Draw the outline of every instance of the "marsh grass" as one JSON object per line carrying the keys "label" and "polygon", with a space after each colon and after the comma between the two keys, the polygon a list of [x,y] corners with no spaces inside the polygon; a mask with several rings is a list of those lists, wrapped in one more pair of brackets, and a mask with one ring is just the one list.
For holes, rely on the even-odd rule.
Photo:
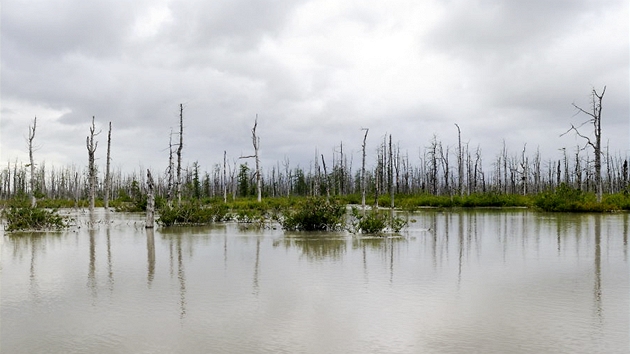
{"label": "marsh grass", "polygon": [[576,189],[565,184],[562,184],[556,189],[544,192],[535,197],[534,205],[541,210],[552,212],[601,212],[614,211],[623,209],[627,209],[630,204],[630,200],[622,194],[607,196],[598,204],[595,193],[589,193]]}

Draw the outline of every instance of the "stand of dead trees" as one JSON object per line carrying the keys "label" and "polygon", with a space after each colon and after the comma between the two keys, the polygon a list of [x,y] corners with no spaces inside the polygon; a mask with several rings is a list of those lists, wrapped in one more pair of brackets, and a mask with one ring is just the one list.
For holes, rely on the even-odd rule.
{"label": "stand of dead trees", "polygon": [[[287,158],[282,165],[272,167],[265,176],[261,172],[260,196],[309,196],[328,195],[335,196],[358,195],[357,204],[369,195],[404,195],[427,194],[448,196],[487,193],[533,195],[563,184],[582,191],[597,192],[599,182],[603,193],[618,193],[629,189],[628,156],[602,149],[602,179],[597,180],[593,155],[580,146],[560,151],[555,158],[543,158],[537,149],[532,152],[525,146],[517,151],[510,151],[506,146],[485,165],[481,147],[470,148],[468,144],[462,144],[461,164],[457,160],[459,148],[449,149],[436,138],[412,160],[410,152],[400,152],[395,143],[380,144],[371,163],[366,147],[366,164],[356,170],[351,166],[352,155],[333,150],[332,167],[325,162],[327,154],[318,153],[318,159],[305,168],[299,165],[292,166]],[[0,198],[8,199],[21,195],[29,195],[35,191],[45,199],[90,200],[92,195],[104,198],[107,178],[96,179],[98,168],[89,163],[87,169],[76,166],[49,166],[42,162],[34,166],[13,160],[0,169]],[[203,172],[202,166],[193,164],[180,167],[181,198],[193,198],[197,192],[199,197],[226,200],[241,197],[258,197],[258,184],[255,170],[238,163],[238,158],[231,162],[225,153],[225,161],[210,172]],[[112,200],[133,195],[135,186],[146,194],[145,175],[137,171],[124,172],[118,169],[110,172],[109,185]],[[155,195],[166,199],[172,189],[169,174],[155,176]],[[93,152],[98,142],[93,141]],[[319,169],[324,163],[327,168]],[[456,184],[452,176],[457,176]]]}
{"label": "stand of dead trees", "polygon": [[[254,155],[229,158],[228,150],[223,152],[223,162],[212,165],[207,172],[196,162],[186,167],[182,160],[183,134],[183,105],[179,104],[179,142],[175,151],[170,134],[168,167],[164,174],[153,176],[155,196],[171,201],[175,198],[217,198],[226,202],[231,198],[254,197],[259,201],[264,197],[310,196],[356,196],[353,201],[365,208],[368,196],[372,204],[377,204],[380,197],[387,199],[391,208],[397,195],[415,195],[422,194],[455,197],[483,193],[534,195],[564,185],[582,191],[596,193],[600,201],[604,193],[629,192],[628,154],[610,152],[608,147],[602,146],[602,102],[606,88],[600,92],[592,89],[590,110],[585,110],[574,104],[578,114],[585,114],[590,118],[580,125],[574,125],[562,135],[572,132],[585,141],[584,145],[565,148],[546,158],[542,157],[540,151],[525,144],[512,152],[504,141],[503,148],[496,155],[484,156],[481,148],[463,140],[461,127],[456,123],[456,144],[448,145],[435,136],[423,147],[416,151],[402,151],[390,136],[384,135],[373,151],[367,145],[368,129],[364,127],[362,136],[351,144],[340,143],[329,152],[316,150],[313,160],[307,165],[292,165],[287,157],[273,165],[263,173],[259,158],[260,140],[257,130],[257,115],[251,132]],[[89,207],[93,209],[96,198],[102,198],[105,205],[111,199],[125,198],[136,194],[149,192],[144,173],[133,171],[110,170],[111,122],[109,126],[105,178],[99,179],[94,155],[98,145],[94,138],[98,135],[93,116],[90,133],[86,140],[88,155],[87,169],[73,165],[63,167],[47,166],[43,161],[35,165],[33,154],[37,122],[35,118],[28,134],[29,164],[23,164],[17,160],[9,161],[0,170],[0,198],[7,199],[22,195],[30,196],[32,205],[36,195],[46,199],[74,200],[77,206],[80,200],[89,200]],[[255,169],[238,162],[247,158],[255,158]],[[360,153],[360,166],[353,168],[353,156]],[[593,136],[582,132],[587,124],[593,126]],[[355,146],[354,151],[347,146]]]}

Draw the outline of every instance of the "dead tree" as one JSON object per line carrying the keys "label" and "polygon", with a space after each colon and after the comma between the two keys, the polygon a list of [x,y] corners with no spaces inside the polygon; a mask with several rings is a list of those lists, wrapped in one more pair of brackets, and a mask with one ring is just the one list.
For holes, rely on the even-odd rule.
{"label": "dead tree", "polygon": [[106,167],[104,185],[104,193],[103,197],[104,207],[107,209],[109,206],[109,198],[111,181],[110,170],[110,165],[111,159],[110,155],[111,141],[111,122],[109,122],[108,136],[107,143],[107,154]]}
{"label": "dead tree", "polygon": [[365,214],[366,192],[365,171],[366,149],[366,140],[369,130],[369,128],[362,128],[365,132],[362,145],[362,159],[361,178],[361,182],[362,204],[362,209],[364,214]]}
{"label": "dead tree", "polygon": [[388,180],[390,196],[390,207],[393,211],[395,205],[395,201],[394,200],[395,196],[394,173],[393,153],[392,144],[392,138],[390,133],[389,138],[389,150],[388,173]]}
{"label": "dead tree", "polygon": [[529,161],[527,156],[526,158],[526,144],[524,144],[521,157],[520,167],[520,171],[521,177],[520,176],[522,187],[522,195],[527,195],[528,191],[528,185],[529,165]]}
{"label": "dead tree", "polygon": [[36,188],[35,169],[35,165],[33,155],[33,141],[35,136],[36,126],[36,118],[35,116],[32,126],[29,126],[29,130],[28,145],[29,151],[30,173],[30,191],[31,207],[36,207],[36,198],[35,194]]}
{"label": "dead tree", "polygon": [[439,147],[438,146],[437,138],[434,134],[428,152],[430,158],[429,163],[430,161],[430,175],[429,180],[431,188],[431,194],[436,195],[438,194],[438,151]]}
{"label": "dead tree", "polygon": [[89,189],[89,211],[93,213],[95,201],[96,177],[95,159],[94,155],[97,148],[98,142],[94,142],[94,137],[101,132],[95,133],[94,115],[92,119],[92,124],[90,128],[90,135],[86,139],[86,145],[88,152],[88,167]]}
{"label": "dead tree", "polygon": [[172,128],[169,137],[169,161],[167,169],[167,185],[166,189],[167,195],[167,199],[169,207],[172,206],[173,195],[174,175],[173,177],[174,169],[174,161],[173,154],[172,135]]}
{"label": "dead tree", "polygon": [[450,185],[450,178],[449,155],[449,148],[447,145],[445,153],[442,143],[438,143],[437,150],[439,153],[439,159],[441,163],[444,174],[444,188],[445,192],[450,196],[452,196]]}
{"label": "dead tree", "polygon": [[625,159],[622,166],[622,189],[627,190],[628,186],[628,161],[629,160]]}
{"label": "dead tree", "polygon": [[463,187],[462,189],[464,176],[463,161],[462,149],[461,138],[461,132],[460,128],[458,124],[455,124],[457,128],[458,132],[458,154],[457,158],[458,168],[458,193],[461,197],[463,194]]}
{"label": "dead tree", "polygon": [[324,171],[324,175],[326,186],[326,197],[328,202],[330,198],[330,183],[326,165],[325,161],[324,156],[325,155],[321,154],[321,158]]}
{"label": "dead tree", "polygon": [[261,203],[262,195],[262,183],[260,167],[259,153],[259,149],[260,139],[256,136],[257,120],[258,116],[256,114],[255,123],[251,131],[252,133],[252,139],[254,150],[254,155],[246,156],[242,156],[239,158],[255,158],[256,169],[255,174],[256,179],[257,195],[257,201]]}
{"label": "dead tree", "polygon": [[147,202],[146,213],[145,228],[153,228],[154,226],[155,199],[154,196],[154,182],[151,173],[149,169],[147,169]]}
{"label": "dead tree", "polygon": [[178,204],[181,203],[181,155],[183,147],[183,104],[180,104],[180,126],[179,139],[179,143],[177,151],[177,175],[175,183],[176,183],[176,192],[177,196]]}
{"label": "dead tree", "polygon": [[[605,85],[600,95],[593,87],[591,94],[591,111],[586,110],[573,103],[573,107],[577,109],[578,113],[582,113],[587,115],[591,118],[576,127],[571,123],[571,128],[561,135],[562,136],[571,131],[575,132],[577,136],[586,140],[586,143],[582,149],[583,149],[590,145],[593,149],[595,157],[594,166],[595,164],[595,181],[597,196],[597,201],[601,203],[603,190],[601,171],[601,157],[602,153],[601,148],[601,122],[602,102],[606,89]],[[593,124],[594,137],[594,141],[588,136],[582,134],[578,129],[589,123]]]}
{"label": "dead tree", "polygon": [[224,149],[223,169],[223,186],[222,184],[223,190],[223,197],[224,203],[227,203],[227,153]]}

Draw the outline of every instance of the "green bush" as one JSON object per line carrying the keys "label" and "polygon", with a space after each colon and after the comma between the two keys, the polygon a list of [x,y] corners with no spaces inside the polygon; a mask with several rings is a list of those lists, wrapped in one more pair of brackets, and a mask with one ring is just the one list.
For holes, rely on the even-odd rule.
{"label": "green bush", "polygon": [[404,228],[407,224],[407,221],[402,218],[393,215],[388,211],[384,211],[372,210],[364,214],[355,207],[352,207],[352,219],[349,231],[354,233],[358,232],[368,234],[379,234],[386,231],[388,229],[393,232],[398,232]]}
{"label": "green bush", "polygon": [[50,210],[36,207],[32,207],[29,205],[11,205],[7,208],[3,209],[1,214],[2,218],[6,220],[5,230],[11,232],[11,231],[30,230],[58,230],[68,226],[65,218],[59,215],[56,210]]}
{"label": "green bush", "polygon": [[294,208],[286,209],[280,219],[281,224],[283,229],[287,230],[310,231],[331,231],[343,229],[346,209],[344,204],[334,200],[327,200],[321,197],[313,197],[300,201]]}
{"label": "green bush", "polygon": [[603,198],[602,203],[607,205],[611,205],[620,210],[630,210],[630,195],[624,192],[620,193],[612,194],[608,195],[604,195]]}

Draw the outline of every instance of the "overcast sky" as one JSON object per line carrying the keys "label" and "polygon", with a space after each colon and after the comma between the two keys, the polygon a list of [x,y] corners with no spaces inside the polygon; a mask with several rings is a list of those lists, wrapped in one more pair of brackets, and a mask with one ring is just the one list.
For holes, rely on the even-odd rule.
{"label": "overcast sky", "polygon": [[183,103],[185,125],[183,159],[188,165],[197,160],[204,171],[222,161],[224,149],[230,159],[253,153],[250,133],[257,113],[262,162],[267,167],[285,159],[307,168],[317,149],[329,158],[342,141],[358,167],[363,129],[369,127],[368,146],[369,161],[373,161],[376,144],[389,133],[415,164],[420,150],[429,145],[432,136],[454,148],[457,141],[456,122],[461,128],[463,141],[481,148],[485,161],[494,160],[504,139],[511,152],[540,149],[546,159],[559,159],[563,147],[573,149],[584,142],[572,134],[560,137],[571,125],[585,121],[587,116],[577,115],[572,103],[589,109],[591,88],[600,91],[606,85],[602,122],[604,142],[624,156],[629,152],[629,9],[627,0],[422,0],[358,1],[314,0],[310,1],[186,0],[89,1],[79,0],[1,1],[1,162],[18,159],[27,162],[27,126],[38,116],[35,159],[57,166],[65,164],[88,165],[85,141],[93,115],[101,132],[97,156],[102,166],[105,160],[107,122],[112,121],[112,160],[114,167],[133,171],[141,166],[162,170],[167,166],[169,133],[178,129],[179,103]]}

